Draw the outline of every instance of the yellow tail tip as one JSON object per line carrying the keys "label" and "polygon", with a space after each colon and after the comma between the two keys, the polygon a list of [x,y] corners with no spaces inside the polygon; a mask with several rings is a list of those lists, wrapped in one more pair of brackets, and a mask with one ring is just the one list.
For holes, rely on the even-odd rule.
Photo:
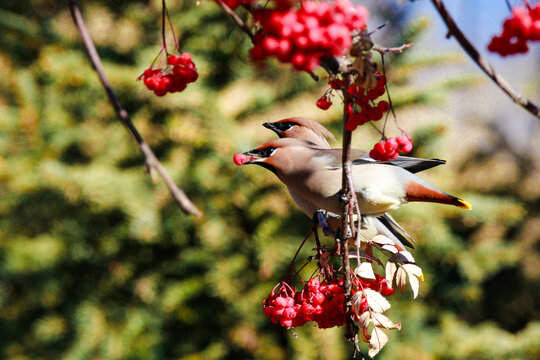
{"label": "yellow tail tip", "polygon": [[459,207],[467,210],[471,210],[472,209],[472,205],[468,202],[464,200],[460,199],[458,199],[459,204],[460,203]]}

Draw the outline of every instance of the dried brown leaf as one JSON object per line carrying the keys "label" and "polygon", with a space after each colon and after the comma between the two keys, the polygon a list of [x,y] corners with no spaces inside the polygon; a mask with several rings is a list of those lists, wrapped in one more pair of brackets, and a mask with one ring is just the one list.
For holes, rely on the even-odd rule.
{"label": "dried brown leaf", "polygon": [[403,267],[405,271],[409,274],[411,274],[419,278],[423,278],[423,274],[421,268],[415,264],[405,264],[401,267]]}
{"label": "dried brown leaf", "polygon": [[391,252],[392,254],[396,254],[398,251],[394,245],[383,245],[382,248],[384,250]]}
{"label": "dried brown leaf", "polygon": [[413,298],[416,298],[418,296],[419,288],[419,278],[423,280],[423,274],[421,268],[414,264],[405,264],[401,267],[405,270],[409,277],[409,282],[411,286],[411,288],[413,292]]}
{"label": "dried brown leaf", "polygon": [[394,245],[394,243],[389,237],[382,235],[376,235],[378,236],[374,236],[371,240],[371,242],[376,243],[382,245]]}
{"label": "dried brown leaf", "polygon": [[411,263],[415,263],[415,261],[411,253],[405,250],[404,251],[400,251],[396,253],[392,256],[392,260],[399,262]]}
{"label": "dried brown leaf", "polygon": [[397,267],[395,263],[391,261],[386,262],[385,270],[386,284],[392,289],[394,277],[397,270]]}
{"label": "dried brown leaf", "polygon": [[388,341],[388,336],[379,328],[374,326],[371,336],[369,349],[368,356],[373,357],[380,352],[380,351],[385,345]]}
{"label": "dried brown leaf", "polygon": [[384,296],[377,292],[373,290],[369,289],[364,289],[363,292],[366,299],[369,307],[375,312],[381,313],[389,309],[391,306]]}
{"label": "dried brown leaf", "polygon": [[360,315],[358,320],[358,324],[360,328],[364,328],[366,329],[368,328],[371,321],[371,314],[367,311],[366,311]]}
{"label": "dried brown leaf", "polygon": [[369,329],[367,328],[362,327],[360,328],[361,332],[362,340],[367,343],[371,342],[370,341],[371,336],[369,334]]}
{"label": "dried brown leaf", "polygon": [[382,327],[386,329],[396,329],[400,330],[401,329],[401,325],[398,321],[398,323],[393,323],[389,318],[382,314],[373,312],[371,315],[372,315],[372,321],[375,327]]}
{"label": "dried brown leaf", "polygon": [[395,284],[401,291],[405,291],[407,283],[407,275],[405,270],[400,266],[397,270],[394,278]]}
{"label": "dried brown leaf", "polygon": [[356,257],[367,259],[375,262],[381,266],[383,266],[382,262],[377,258],[368,254],[364,251],[358,251],[358,256],[354,254],[352,254],[348,257],[353,258],[358,258]]}
{"label": "dried brown leaf", "polygon": [[363,295],[361,291],[359,291],[352,295],[351,300],[352,309],[357,316],[361,316],[362,312],[361,311],[361,301],[363,297]]}
{"label": "dried brown leaf", "polygon": [[354,271],[354,274],[361,278],[366,279],[370,279],[374,280],[376,278],[374,273],[373,270],[371,263],[367,262],[363,262],[359,266],[358,265]]}
{"label": "dried brown leaf", "polygon": [[415,298],[418,296],[419,288],[419,282],[418,278],[413,275],[409,275],[409,281],[411,288],[413,292],[413,298]]}

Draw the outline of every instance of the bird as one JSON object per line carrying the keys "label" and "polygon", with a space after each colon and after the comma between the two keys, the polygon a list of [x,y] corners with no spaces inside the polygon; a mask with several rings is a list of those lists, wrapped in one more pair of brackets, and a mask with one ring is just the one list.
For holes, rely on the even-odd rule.
{"label": "bird", "polygon": [[[336,140],[331,132],[318,122],[304,117],[292,117],[273,122],[267,122],[262,125],[273,131],[281,138],[294,138],[306,140],[321,148],[329,149],[330,145],[327,139]],[[361,230],[363,234],[366,238],[371,238],[376,235],[380,234],[384,235],[393,240],[396,245],[402,250],[404,244],[412,248],[415,241],[395,220],[388,212],[377,217],[363,215],[363,220]],[[437,159],[420,159],[416,158],[400,157],[395,165],[408,167],[409,171],[416,172],[446,163],[445,161]],[[315,206],[298,194],[288,186],[288,191],[294,201],[306,215],[310,216],[317,210]],[[328,225],[333,231],[339,226],[340,222],[336,214],[330,214]],[[362,158],[369,162],[369,152],[364,150],[352,150],[357,158]]]}
{"label": "bird", "polygon": [[330,145],[327,139],[335,140],[334,135],[325,127],[312,119],[300,117],[292,117],[273,122],[269,122],[263,123],[263,126],[273,131],[281,138],[297,138],[312,142],[314,144],[322,148],[330,148]]}
{"label": "bird", "polygon": [[[317,208],[339,214],[342,209],[340,198],[341,182],[341,149],[327,149],[319,147],[310,141],[294,138],[281,138],[266,143],[243,154],[246,158],[242,165],[253,164],[259,165],[274,173],[285,185]],[[380,216],[408,202],[432,202],[451,205],[470,210],[471,205],[466,201],[443,192],[398,164],[408,164],[415,168],[421,167],[421,159],[411,158],[414,160],[405,159],[382,162],[353,154],[351,171],[353,185],[358,201],[359,210],[362,215]]]}

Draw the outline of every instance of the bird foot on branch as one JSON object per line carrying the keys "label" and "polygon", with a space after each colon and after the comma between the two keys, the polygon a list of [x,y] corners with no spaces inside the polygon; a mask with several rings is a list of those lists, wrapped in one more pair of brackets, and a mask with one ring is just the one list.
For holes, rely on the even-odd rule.
{"label": "bird foot on branch", "polygon": [[325,236],[329,236],[335,238],[337,237],[337,233],[328,225],[327,220],[327,212],[321,209],[319,209],[315,211],[315,212],[312,219],[315,227],[319,224]]}

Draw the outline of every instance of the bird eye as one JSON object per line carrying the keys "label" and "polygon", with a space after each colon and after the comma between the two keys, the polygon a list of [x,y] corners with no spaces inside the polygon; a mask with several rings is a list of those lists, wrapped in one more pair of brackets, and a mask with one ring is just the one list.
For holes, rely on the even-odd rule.
{"label": "bird eye", "polygon": [[267,148],[260,150],[259,154],[263,157],[270,157],[276,149],[275,147],[267,147]]}
{"label": "bird eye", "polygon": [[297,123],[287,121],[287,122],[276,123],[276,127],[280,130],[282,131],[286,131],[290,129],[292,127],[298,124],[295,124]]}

